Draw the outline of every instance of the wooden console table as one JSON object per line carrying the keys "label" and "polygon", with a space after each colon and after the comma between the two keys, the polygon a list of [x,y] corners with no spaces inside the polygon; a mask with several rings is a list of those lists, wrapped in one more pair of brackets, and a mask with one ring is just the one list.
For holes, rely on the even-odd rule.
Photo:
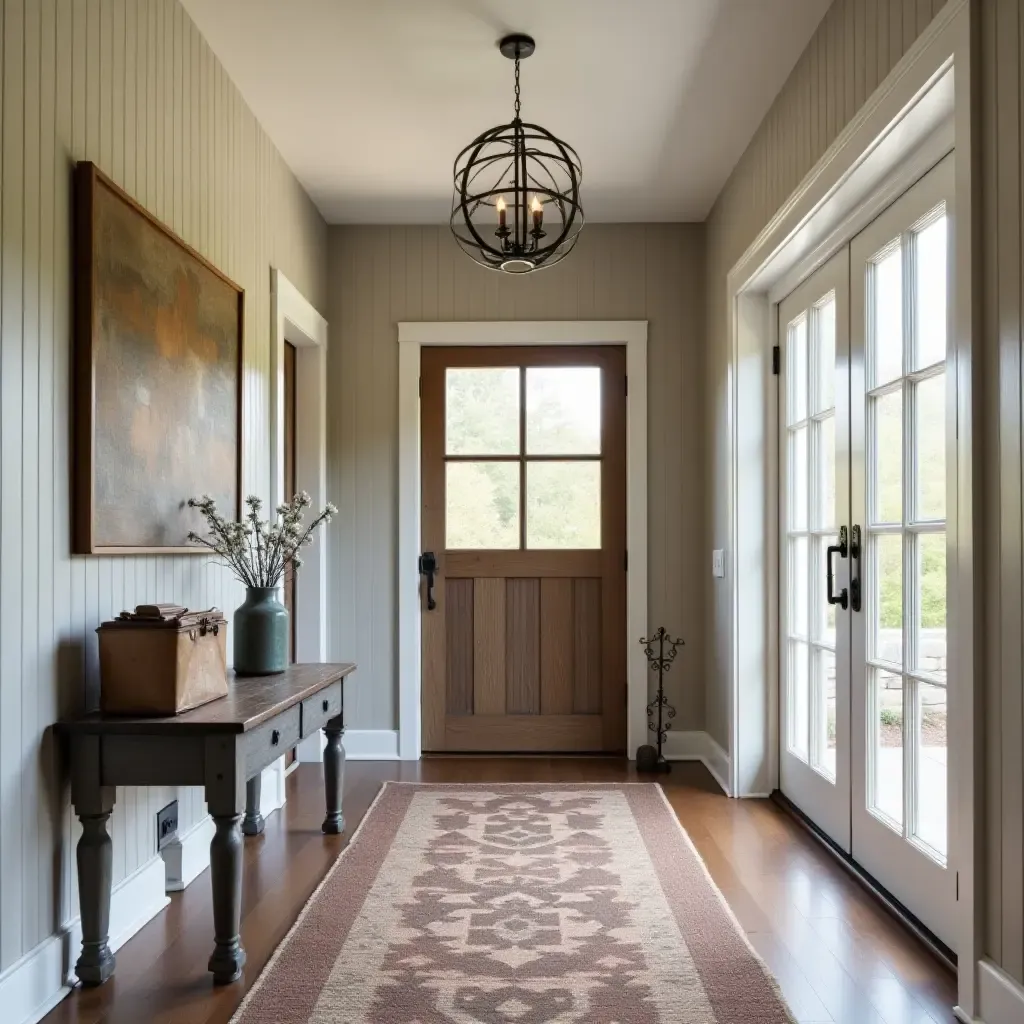
{"label": "wooden console table", "polygon": [[216,829],[210,848],[215,944],[208,966],[216,983],[231,983],[240,977],[246,956],[240,940],[243,814],[247,835],[263,831],[259,805],[259,773],[298,742],[323,728],[327,738],[324,762],[326,805],[323,832],[334,835],[343,831],[342,792],[344,762],[342,680],[356,669],[353,664],[300,664],[272,677],[232,677],[227,696],[182,714],[165,718],[115,716],[96,713],[57,724],[57,732],[70,740],[72,801],[84,829],[76,850],[83,942],[75,972],[84,985],[100,985],[113,975],[115,960],[108,943],[112,872],[112,844],[106,828],[115,802],[115,786],[202,786]]}

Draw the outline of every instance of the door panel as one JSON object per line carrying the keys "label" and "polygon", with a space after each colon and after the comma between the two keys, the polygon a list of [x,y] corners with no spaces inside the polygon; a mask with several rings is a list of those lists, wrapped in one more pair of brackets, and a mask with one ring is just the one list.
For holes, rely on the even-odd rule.
{"label": "door panel", "polygon": [[950,155],[890,207],[850,244],[853,290],[851,346],[853,435],[865,456],[853,476],[852,518],[864,526],[864,612],[853,616],[853,712],[854,732],[853,857],[946,943],[953,946],[956,893],[955,873],[947,862],[949,804],[946,755],[947,495],[955,494],[954,461],[945,459],[955,440],[953,417],[947,414],[946,357],[952,218],[953,163]]}
{"label": "door panel", "polygon": [[847,852],[850,847],[849,717],[849,619],[827,599],[827,574],[832,571],[836,593],[849,590],[848,558],[828,549],[837,543],[839,527],[846,529],[849,494],[848,426],[849,420],[848,379],[849,268],[847,251],[843,249],[779,305],[779,335],[781,354],[780,514],[782,663],[780,676],[783,741],[780,745],[780,781],[783,792]]}
{"label": "door panel", "polygon": [[437,554],[436,610],[423,610],[423,744],[426,751],[620,751],[625,745],[625,352],[620,348],[428,348],[423,352],[421,393],[423,510],[423,548]]}

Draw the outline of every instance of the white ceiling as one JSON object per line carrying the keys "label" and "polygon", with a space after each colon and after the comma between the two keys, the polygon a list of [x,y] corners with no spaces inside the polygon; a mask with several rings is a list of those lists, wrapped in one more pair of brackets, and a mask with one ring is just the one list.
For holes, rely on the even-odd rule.
{"label": "white ceiling", "polygon": [[583,202],[589,222],[702,221],[830,3],[824,0],[183,0],[185,6],[285,159],[330,223],[442,223],[450,213],[453,158],[476,134],[512,118],[513,65],[497,51],[496,40],[509,31],[526,31],[537,39],[537,53],[521,65],[523,118],[539,123],[575,146],[583,162]]}

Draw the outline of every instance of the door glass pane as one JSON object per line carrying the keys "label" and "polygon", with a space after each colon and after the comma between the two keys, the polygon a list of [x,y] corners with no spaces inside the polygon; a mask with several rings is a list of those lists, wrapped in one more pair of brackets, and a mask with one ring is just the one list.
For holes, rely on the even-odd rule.
{"label": "door glass pane", "polygon": [[918,724],[919,752],[917,787],[917,820],[916,835],[945,859],[947,848],[947,695],[945,687],[920,682],[916,684],[918,704],[917,719]]}
{"label": "door glass pane", "polygon": [[947,220],[944,214],[916,235],[916,278],[915,283],[916,349],[915,369],[921,369],[945,359],[946,352],[947,284]]}
{"label": "door glass pane", "polygon": [[818,649],[814,653],[813,698],[812,704],[813,726],[812,764],[834,781],[836,776],[836,664],[834,652]]}
{"label": "door glass pane", "polygon": [[526,473],[527,547],[533,549],[596,549],[601,547],[601,464],[597,461],[555,462],[557,461],[528,462]]}
{"label": "door glass pane", "polygon": [[808,760],[809,718],[810,713],[809,674],[809,649],[806,644],[792,641],[789,645],[790,663],[788,676],[790,681],[790,732],[789,745],[791,750],[804,761]]}
{"label": "door glass pane", "polygon": [[945,426],[945,373],[920,381],[915,388],[915,434],[917,479],[916,484],[917,506],[915,520],[941,520],[945,518],[946,471],[945,466],[946,433]]}
{"label": "door glass pane", "polygon": [[790,530],[803,530],[807,528],[809,470],[808,453],[808,428],[804,426],[790,432],[790,460],[789,473],[791,484],[788,514]]}
{"label": "door glass pane", "polygon": [[806,316],[802,316],[790,325],[788,330],[787,353],[787,376],[789,396],[788,408],[789,412],[788,423],[796,423],[807,417],[808,364],[807,341],[807,323]]}
{"label": "door glass pane", "polygon": [[817,470],[814,527],[820,529],[834,527],[836,523],[835,504],[836,492],[835,481],[835,417],[831,415],[815,424]]}
{"label": "door glass pane", "polygon": [[873,413],[872,434],[872,523],[902,523],[903,401],[901,391],[895,391],[871,400]]}
{"label": "door glass pane", "polygon": [[871,723],[872,743],[871,759],[873,766],[872,788],[873,792],[873,807],[899,825],[903,820],[903,678],[880,670],[874,670],[874,717]]}
{"label": "door glass pane", "polygon": [[562,455],[601,454],[601,371],[600,367],[584,366],[580,367],[539,367],[526,369],[526,450],[528,454],[551,454]]}
{"label": "door glass pane", "polygon": [[[837,535],[814,537],[814,561],[811,577],[812,639],[832,647],[836,645],[836,606],[827,602],[827,547],[838,543]],[[836,555],[833,559],[833,570],[841,569],[841,561]],[[837,589],[841,589],[837,581]]]}
{"label": "door glass pane", "polygon": [[817,381],[814,412],[825,411],[834,407],[835,364],[836,308],[834,296],[827,300],[816,309],[817,351]]}
{"label": "door glass pane", "polygon": [[871,320],[873,327],[870,357],[872,387],[876,387],[900,377],[903,371],[902,280],[902,248],[898,245],[874,264]]}
{"label": "door glass pane", "polygon": [[874,649],[873,658],[897,665],[903,665],[903,541],[901,535],[875,536],[873,545],[874,557],[872,576],[875,582],[872,616]]}
{"label": "door glass pane", "polygon": [[947,675],[946,572],[946,537],[944,533],[920,535],[917,539],[917,581],[919,602],[917,649],[917,669],[946,681]]}
{"label": "door glass pane", "polygon": [[445,409],[446,413],[446,453],[450,455],[514,455],[519,453],[519,369],[515,367],[485,368],[447,368],[446,373]]}
{"label": "door glass pane", "polygon": [[797,537],[790,540],[790,573],[789,577],[790,611],[790,634],[802,637],[808,637],[808,608],[809,604],[808,583],[808,537]]}
{"label": "door glass pane", "polygon": [[475,462],[449,462],[446,466],[446,548],[451,549],[515,549],[520,547],[519,524],[519,462]]}

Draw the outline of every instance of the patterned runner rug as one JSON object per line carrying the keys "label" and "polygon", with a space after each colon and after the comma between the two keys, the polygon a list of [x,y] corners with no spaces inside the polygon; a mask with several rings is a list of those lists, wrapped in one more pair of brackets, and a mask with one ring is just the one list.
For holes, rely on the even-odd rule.
{"label": "patterned runner rug", "polygon": [[657,784],[516,784],[444,785],[395,783],[384,786],[354,838],[312,898],[233,1019],[232,1024],[742,1024],[789,1024],[792,1020],[769,973],[748,944]]}

